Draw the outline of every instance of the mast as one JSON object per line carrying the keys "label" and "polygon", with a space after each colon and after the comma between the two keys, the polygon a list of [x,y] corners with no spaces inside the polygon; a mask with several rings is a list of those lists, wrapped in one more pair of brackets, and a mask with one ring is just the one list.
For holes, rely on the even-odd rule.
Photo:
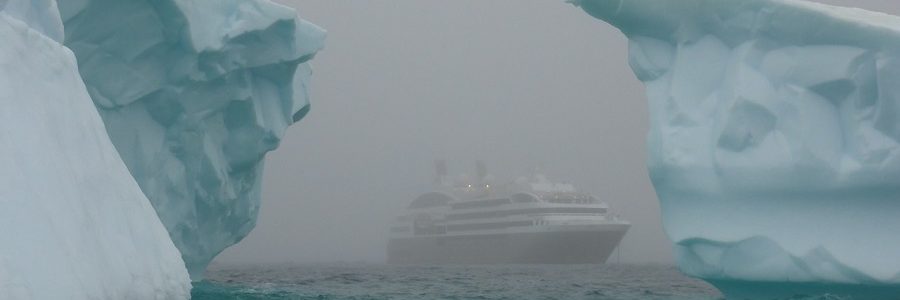
{"label": "mast", "polygon": [[435,169],[435,173],[434,184],[437,186],[441,186],[445,185],[446,181],[447,173],[447,168],[446,161],[441,159],[436,159],[434,162]]}
{"label": "mast", "polygon": [[480,184],[484,184],[487,174],[487,168],[484,162],[480,160],[476,160],[475,165],[476,163],[476,170],[477,182]]}

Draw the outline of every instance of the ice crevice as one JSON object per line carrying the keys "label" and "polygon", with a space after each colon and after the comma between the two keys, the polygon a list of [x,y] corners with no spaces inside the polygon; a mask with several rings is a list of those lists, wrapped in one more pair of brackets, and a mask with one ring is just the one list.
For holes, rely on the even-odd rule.
{"label": "ice crevice", "polygon": [[80,0],[61,3],[60,9],[65,28],[65,44],[77,55],[80,72],[113,142],[140,186],[150,200],[179,250],[193,279],[200,280],[206,266],[219,252],[241,240],[254,226],[260,203],[260,183],[264,155],[277,147],[287,127],[301,118],[309,109],[306,88],[311,72],[307,62],[322,46],[325,31],[297,17],[293,9],[265,0],[190,1],[186,0]]}

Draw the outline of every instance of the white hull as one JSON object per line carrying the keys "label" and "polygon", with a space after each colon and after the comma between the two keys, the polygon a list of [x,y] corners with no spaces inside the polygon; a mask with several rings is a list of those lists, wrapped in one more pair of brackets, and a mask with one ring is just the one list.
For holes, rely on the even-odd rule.
{"label": "white hull", "polygon": [[388,262],[399,264],[512,264],[523,263],[556,264],[604,263],[619,243],[630,225],[626,224],[599,224],[597,225],[573,225],[549,226],[524,230],[493,231],[475,234],[464,234],[434,235],[410,237],[397,237],[390,239],[388,247]]}

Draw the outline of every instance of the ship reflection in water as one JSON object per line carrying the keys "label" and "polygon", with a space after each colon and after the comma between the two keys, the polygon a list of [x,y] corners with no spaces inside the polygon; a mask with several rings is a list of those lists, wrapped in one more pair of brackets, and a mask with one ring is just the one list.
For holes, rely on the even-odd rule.
{"label": "ship reflection in water", "polygon": [[389,263],[402,264],[489,264],[512,263],[571,264],[605,262],[631,225],[611,212],[607,204],[586,193],[578,191],[572,184],[552,182],[540,174],[503,184],[495,184],[482,163],[478,163],[477,180],[450,182],[446,179],[446,168],[442,162],[437,162],[436,189],[418,197],[409,205],[406,213],[396,218],[390,229],[390,238],[387,251]]}

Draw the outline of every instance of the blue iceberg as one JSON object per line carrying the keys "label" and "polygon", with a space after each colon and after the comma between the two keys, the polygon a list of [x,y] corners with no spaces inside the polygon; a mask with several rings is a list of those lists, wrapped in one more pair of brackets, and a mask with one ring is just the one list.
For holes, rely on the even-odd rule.
{"label": "blue iceberg", "polygon": [[827,293],[873,299],[895,299],[900,293],[900,217],[900,107],[900,18],[886,14],[793,0],[574,0],[585,12],[618,28],[629,38],[629,63],[638,79],[644,82],[649,103],[648,168],[661,205],[665,230],[676,246],[678,264],[685,273],[709,281],[731,298],[764,298]]}
{"label": "blue iceberg", "polygon": [[325,31],[296,17],[294,10],[265,0],[190,1],[186,0],[0,0],[0,96],[4,109],[0,111],[0,229],[6,241],[0,244],[0,299],[189,299],[191,276],[199,280],[207,264],[217,253],[240,240],[253,228],[259,206],[261,170],[264,154],[276,148],[286,128],[309,112],[307,86],[311,71],[307,63],[322,46]]}
{"label": "blue iceberg", "polygon": [[193,280],[200,280],[208,263],[225,248],[238,242],[254,228],[260,203],[260,185],[264,155],[277,147],[287,127],[301,119],[308,111],[307,86],[311,71],[308,62],[323,45],[325,31],[296,17],[295,10],[266,0],[66,0],[58,3],[65,30],[65,44],[75,53],[81,75],[113,143],[133,176],[149,199],[179,250]]}
{"label": "blue iceberg", "polygon": [[187,299],[190,295],[190,279],[179,253],[146,197],[130,174],[109,138],[103,123],[79,74],[75,57],[63,44],[63,26],[54,0],[7,0],[0,3],[0,163],[0,299]]}

